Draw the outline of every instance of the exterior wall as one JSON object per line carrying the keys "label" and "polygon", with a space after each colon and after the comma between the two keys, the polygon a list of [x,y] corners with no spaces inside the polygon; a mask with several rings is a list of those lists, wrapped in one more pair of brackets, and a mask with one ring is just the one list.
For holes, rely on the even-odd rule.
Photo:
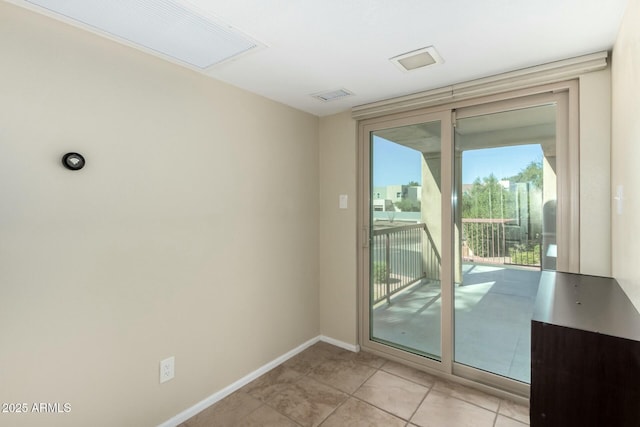
{"label": "exterior wall", "polygon": [[378,187],[374,187],[372,193],[373,199],[388,199],[393,202],[397,202],[403,200],[402,196],[401,198],[397,197],[397,193],[405,194],[405,199],[411,200],[415,200],[420,201],[422,194],[422,189],[420,186],[416,186],[390,185],[391,186]]}
{"label": "exterior wall", "polygon": [[407,197],[410,201],[411,200],[421,201],[422,191],[422,187],[420,186],[411,186],[413,187],[408,187],[408,189]]}
{"label": "exterior wall", "polygon": [[390,185],[388,186],[387,187],[387,198],[391,200],[395,203],[402,200],[402,194],[403,190],[402,185]]}
{"label": "exterior wall", "polygon": [[[357,132],[356,123],[351,117],[350,112],[321,118],[319,135],[320,151],[320,326],[323,335],[354,345],[358,344],[357,333],[357,260],[356,235],[357,231],[356,180]],[[339,209],[339,194],[346,194],[349,200],[347,209]]]}
{"label": "exterior wall", "polygon": [[389,211],[393,212],[397,211],[392,201],[388,199],[372,199],[372,205],[373,207],[375,212],[387,212]]}
{"label": "exterior wall", "polygon": [[[0,1],[0,251],[0,363],[0,402],[70,402],[70,414],[1,414],[0,424],[15,426],[156,426],[320,333],[318,294],[318,118],[219,82],[145,54]],[[84,154],[88,163],[82,171],[70,172],[60,165],[61,156],[70,150]],[[159,361],[175,355],[175,379],[159,385]],[[354,221],[343,224],[337,244],[353,235]],[[257,185],[280,189],[280,196],[252,191]],[[355,319],[348,313],[335,322],[347,323],[346,330],[355,329]],[[344,270],[337,270],[338,286],[353,281]],[[355,308],[355,297],[339,303]],[[346,176],[356,176],[352,166],[343,171]],[[355,342],[355,338],[347,333],[338,337]],[[354,134],[347,138],[354,148]],[[353,196],[353,187],[343,190]]]}
{"label": "exterior wall", "polygon": [[374,187],[373,192],[373,198],[376,199],[386,199],[387,197],[387,187]]}
{"label": "exterior wall", "polygon": [[613,50],[612,73],[612,114],[611,195],[621,200],[611,200],[612,234],[612,267],[613,275],[619,282],[636,307],[640,311],[640,270],[637,265],[638,259],[638,236],[640,232],[640,164],[640,97],[640,33],[640,0],[630,0]]}

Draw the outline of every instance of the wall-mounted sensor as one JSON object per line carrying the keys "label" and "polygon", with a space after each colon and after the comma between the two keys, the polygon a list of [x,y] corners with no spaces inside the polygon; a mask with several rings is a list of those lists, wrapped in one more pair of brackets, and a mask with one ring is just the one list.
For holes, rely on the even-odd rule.
{"label": "wall-mounted sensor", "polygon": [[79,170],[83,168],[85,164],[85,160],[83,156],[77,153],[70,152],[64,155],[62,159],[62,163],[67,169],[74,170]]}

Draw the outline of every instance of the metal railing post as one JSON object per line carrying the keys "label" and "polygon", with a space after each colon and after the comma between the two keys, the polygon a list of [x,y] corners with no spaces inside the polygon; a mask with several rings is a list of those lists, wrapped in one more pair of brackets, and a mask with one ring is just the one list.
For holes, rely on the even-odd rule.
{"label": "metal railing post", "polygon": [[385,245],[385,262],[386,284],[386,294],[387,304],[391,305],[390,304],[390,294],[391,296],[390,282],[390,234],[386,234]]}
{"label": "metal railing post", "polygon": [[[375,250],[373,273],[374,293],[373,304],[386,300],[387,304],[391,305],[391,296],[416,283],[426,278],[426,273],[423,268],[425,260],[422,243],[423,238],[422,229],[431,243],[428,256],[430,261],[439,264],[440,256],[435,250],[434,245],[424,223],[416,223],[387,228],[374,229],[372,234]],[[414,268],[411,260],[414,256],[419,265]],[[391,254],[391,241],[393,237],[394,254]],[[392,263],[394,268],[393,277],[391,277]],[[414,242],[416,246],[412,248]]]}

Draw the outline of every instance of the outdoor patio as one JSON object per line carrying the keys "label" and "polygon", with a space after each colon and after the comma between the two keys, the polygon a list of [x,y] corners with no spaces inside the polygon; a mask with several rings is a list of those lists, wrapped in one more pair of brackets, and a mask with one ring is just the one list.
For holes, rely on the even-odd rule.
{"label": "outdoor patio", "polygon": [[[463,263],[463,283],[455,285],[455,361],[526,383],[530,383],[530,324],[541,272],[537,269],[495,265]],[[424,279],[394,295],[390,305],[383,301],[377,304],[373,311],[373,338],[396,344],[427,355],[440,355],[440,315],[441,305],[440,282]]]}

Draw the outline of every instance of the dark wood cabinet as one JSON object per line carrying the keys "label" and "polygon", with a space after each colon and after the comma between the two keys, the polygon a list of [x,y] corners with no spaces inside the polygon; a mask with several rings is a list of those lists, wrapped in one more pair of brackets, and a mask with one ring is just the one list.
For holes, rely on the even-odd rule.
{"label": "dark wood cabinet", "polygon": [[543,272],[532,322],[532,334],[530,418],[532,427],[548,426],[569,427],[575,426],[620,427],[640,427],[640,315],[614,279],[565,273]]}

